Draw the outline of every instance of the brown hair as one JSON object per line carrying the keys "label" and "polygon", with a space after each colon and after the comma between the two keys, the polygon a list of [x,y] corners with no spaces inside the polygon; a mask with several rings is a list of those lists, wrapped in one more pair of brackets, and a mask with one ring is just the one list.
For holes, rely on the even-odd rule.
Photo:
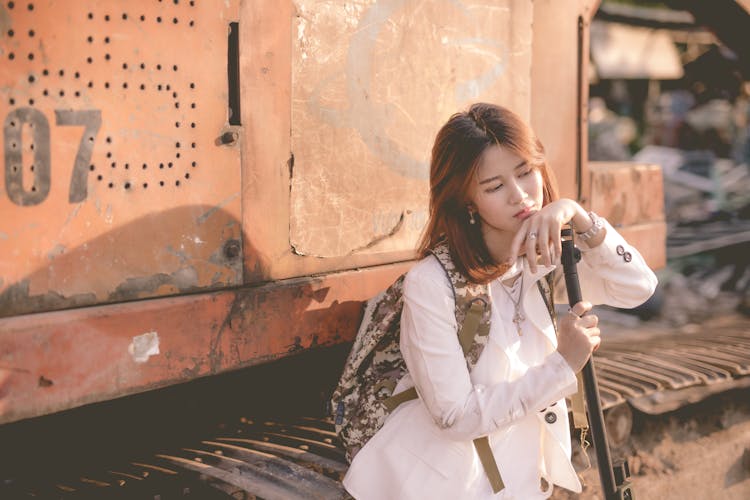
{"label": "brown hair", "polygon": [[529,166],[540,170],[543,181],[543,206],[557,199],[557,187],[553,172],[548,167],[542,145],[529,126],[510,110],[493,104],[478,103],[472,105],[467,111],[454,114],[438,132],[432,151],[430,171],[430,194],[429,219],[418,249],[419,256],[424,258],[437,243],[446,240],[457,269],[474,283],[486,283],[500,276],[507,270],[507,266],[494,262],[484,241],[480,224],[470,224],[467,207],[471,183],[475,177],[481,155],[488,146],[495,145],[505,148],[526,161]]}

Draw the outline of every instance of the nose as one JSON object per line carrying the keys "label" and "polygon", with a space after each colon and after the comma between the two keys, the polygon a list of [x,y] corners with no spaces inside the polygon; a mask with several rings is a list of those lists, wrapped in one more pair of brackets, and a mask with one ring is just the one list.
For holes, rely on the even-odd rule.
{"label": "nose", "polygon": [[507,185],[509,191],[509,195],[508,202],[514,205],[520,204],[527,196],[524,189],[522,187],[518,182],[514,180]]}

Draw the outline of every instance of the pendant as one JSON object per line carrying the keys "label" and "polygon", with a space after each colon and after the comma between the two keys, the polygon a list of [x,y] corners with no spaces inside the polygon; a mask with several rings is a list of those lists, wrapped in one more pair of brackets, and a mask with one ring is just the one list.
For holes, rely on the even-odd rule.
{"label": "pendant", "polygon": [[516,325],[518,335],[522,337],[522,333],[521,324],[525,319],[525,317],[518,311],[514,316],[513,321]]}

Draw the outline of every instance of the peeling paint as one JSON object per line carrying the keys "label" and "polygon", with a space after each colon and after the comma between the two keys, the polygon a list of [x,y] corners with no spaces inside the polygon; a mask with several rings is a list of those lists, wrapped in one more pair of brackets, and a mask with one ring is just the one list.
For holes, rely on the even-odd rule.
{"label": "peeling paint", "polygon": [[118,301],[138,298],[149,295],[166,286],[171,286],[175,288],[175,292],[197,290],[199,287],[197,271],[192,267],[184,267],[170,274],[160,273],[150,276],[128,278],[125,282],[121,283],[109,297],[109,301]]}
{"label": "peeling paint", "polygon": [[105,223],[110,224],[112,224],[113,220],[112,209],[112,205],[108,204],[105,212],[104,219]]}
{"label": "peeling paint", "polygon": [[160,354],[159,347],[159,339],[157,331],[151,331],[134,337],[128,347],[128,352],[136,363],[145,363],[151,356]]}
{"label": "peeling paint", "polygon": [[292,344],[287,345],[288,352],[291,353],[299,351],[304,349],[303,345],[302,347],[301,337],[295,335],[294,339],[294,343]]}
{"label": "peeling paint", "polygon": [[65,221],[62,226],[63,228],[69,225],[72,220],[77,216],[83,204],[79,202],[76,206],[70,213]]}
{"label": "peeling paint", "polygon": [[[171,295],[199,291],[237,283],[237,277],[241,276],[243,263],[241,258],[227,258],[223,246],[219,246],[206,260],[189,259],[184,253],[170,252],[181,259],[181,267],[170,273],[157,273],[152,275],[129,277],[119,284],[110,292],[104,291],[102,296],[98,297],[95,292],[65,294],[59,286],[42,294],[31,293],[32,279],[26,279],[16,282],[8,281],[7,277],[0,277],[0,318],[10,316],[35,312],[65,309],[101,303],[125,301],[161,295]],[[56,263],[68,258],[69,252],[63,245],[56,245],[47,255],[48,260]],[[205,277],[204,281],[210,278],[210,282],[201,282],[200,272],[215,271]],[[207,263],[220,268],[203,270]],[[55,265],[49,264],[48,271],[52,273]],[[6,290],[1,288],[8,282]]]}
{"label": "peeling paint", "polygon": [[65,251],[66,247],[65,246],[61,244],[57,244],[48,252],[47,257],[49,260],[53,260],[60,255],[62,255]]}
{"label": "peeling paint", "polygon": [[29,290],[30,283],[29,280],[23,280],[11,285],[0,294],[0,317],[5,317],[15,315],[48,310],[69,308],[85,305],[89,305],[96,302],[96,296],[92,293],[75,294],[71,296],[64,296],[59,293],[52,291],[39,295],[30,295]]}
{"label": "peeling paint", "polygon": [[403,226],[405,218],[405,212],[401,212],[400,216],[398,220],[392,229],[387,233],[376,237],[366,244],[360,247],[353,249],[348,253],[352,254],[371,248],[380,242],[386,239],[395,235]]}

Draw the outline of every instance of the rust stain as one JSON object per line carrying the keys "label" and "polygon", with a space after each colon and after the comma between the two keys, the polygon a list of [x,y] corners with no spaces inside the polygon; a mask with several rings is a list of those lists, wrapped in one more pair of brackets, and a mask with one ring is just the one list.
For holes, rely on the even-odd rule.
{"label": "rust stain", "polygon": [[[21,367],[54,383],[39,392],[39,376],[13,376],[8,383],[6,411],[0,417],[0,422],[13,421],[120,396],[277,359],[306,349],[332,345],[353,339],[362,312],[362,302],[385,288],[399,275],[408,270],[409,264],[396,264],[311,278],[291,279],[259,286],[245,286],[233,290],[130,302],[0,319],[0,366]],[[134,336],[151,331],[158,331],[160,355],[150,359],[148,363],[136,364],[127,350]]]}
{"label": "rust stain", "polygon": [[192,267],[188,267],[177,270],[173,273],[167,274],[161,273],[150,276],[131,278],[120,284],[108,298],[109,301],[115,302],[125,300],[130,300],[151,295],[155,292],[166,289],[180,291],[184,292],[199,289],[196,270]]}
{"label": "rust stain", "polygon": [[300,351],[304,349],[301,342],[302,341],[301,337],[297,336],[296,336],[293,343],[288,345],[287,348],[287,352],[292,353]]}
{"label": "rust stain", "polygon": [[242,314],[245,308],[242,303],[244,299],[239,295],[235,293],[230,307],[221,324],[211,338],[209,345],[209,350],[207,355],[209,367],[211,373],[217,373],[221,368],[224,355],[222,349],[222,340],[225,330],[233,330],[233,323],[238,327],[237,323],[241,323],[243,318]]}
{"label": "rust stain", "polygon": [[50,261],[54,260],[57,257],[65,252],[65,246],[60,244],[57,244],[53,249],[48,252],[47,257]]}
{"label": "rust stain", "polygon": [[9,286],[0,294],[0,318],[20,314],[57,309],[63,309],[88,305],[96,301],[96,296],[92,293],[85,293],[68,296],[63,295],[54,291],[49,291],[43,294],[35,295],[30,295],[29,290],[30,280],[26,279]]}
{"label": "rust stain", "polygon": [[[225,286],[239,285],[242,281],[243,241],[238,220],[222,210],[213,212],[211,224],[198,225],[195,220],[212,207],[197,205],[159,212],[112,230],[92,240],[88,240],[71,248],[61,242],[53,242],[44,254],[44,262],[35,270],[18,280],[11,281],[12,276],[3,276],[4,284],[0,290],[0,317],[110,302],[205,290]],[[13,235],[10,242],[17,241],[18,237]]]}

